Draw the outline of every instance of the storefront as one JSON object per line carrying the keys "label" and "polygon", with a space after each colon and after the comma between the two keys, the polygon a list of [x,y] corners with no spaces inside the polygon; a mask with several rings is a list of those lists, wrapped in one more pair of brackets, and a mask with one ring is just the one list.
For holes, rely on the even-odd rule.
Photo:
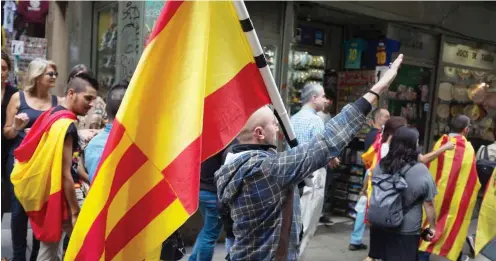
{"label": "storefront", "polygon": [[[89,64],[101,85],[100,92],[104,95],[110,86],[123,80],[130,80],[139,61],[141,55],[155,23],[166,1],[96,1],[94,2],[69,2],[69,12],[74,19],[68,21],[70,34],[69,41],[69,63],[70,67],[80,63]],[[280,65],[276,62],[280,60],[282,45],[282,29],[285,2],[246,2],[247,8],[252,18],[254,25],[267,58],[268,62],[277,84],[279,84]],[[92,23],[92,29],[89,34],[82,25]],[[163,57],[166,63],[167,57]]]}
{"label": "storefront", "polygon": [[[449,37],[443,37],[438,72],[438,76],[436,80],[437,89],[435,95],[433,112],[435,115],[432,119],[432,136],[434,140],[438,139],[441,135],[450,132],[450,121],[459,114],[464,114],[470,117],[472,121],[472,126],[468,137],[476,151],[481,145],[485,145],[493,142],[495,138],[493,136],[494,120],[496,116],[496,110],[484,105],[488,104],[488,98],[494,98],[494,92],[496,85],[496,47]],[[491,85],[488,91],[479,95],[475,95],[480,87],[481,89],[484,83]]]}
{"label": "storefront", "polygon": [[22,82],[28,66],[31,61],[36,58],[47,58],[47,40],[45,37],[45,28],[46,20],[49,10],[49,1],[10,1],[2,1],[2,48],[10,57],[13,66],[9,80],[12,83],[19,86]]}
{"label": "storefront", "polygon": [[421,151],[425,152],[429,150],[432,140],[431,129],[430,124],[432,116],[433,101],[436,90],[435,80],[439,53],[440,36],[429,32],[389,23],[387,32],[388,38],[396,40],[400,43],[400,49],[392,55],[394,60],[401,52],[404,56],[404,61],[400,71],[388,91],[381,99],[381,107],[386,108],[390,111],[391,115],[397,116],[401,116],[407,119],[410,126],[415,128],[419,131]]}

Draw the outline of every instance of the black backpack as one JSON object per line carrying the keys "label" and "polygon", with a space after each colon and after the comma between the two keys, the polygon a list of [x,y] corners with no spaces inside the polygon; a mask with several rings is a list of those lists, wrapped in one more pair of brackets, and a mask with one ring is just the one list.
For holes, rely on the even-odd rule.
{"label": "black backpack", "polygon": [[414,204],[410,205],[406,209],[403,205],[402,191],[408,187],[404,175],[409,171],[412,166],[410,164],[397,173],[392,174],[384,173],[377,175],[376,174],[372,175],[372,191],[368,213],[368,220],[372,226],[375,226],[385,228],[396,228],[402,225],[404,215],[409,211]]}
{"label": "black backpack", "polygon": [[483,155],[482,159],[477,160],[476,163],[476,167],[478,175],[482,190],[484,190],[496,166],[496,161],[493,161],[489,160],[489,158],[487,146],[484,146],[482,154],[484,154]]}

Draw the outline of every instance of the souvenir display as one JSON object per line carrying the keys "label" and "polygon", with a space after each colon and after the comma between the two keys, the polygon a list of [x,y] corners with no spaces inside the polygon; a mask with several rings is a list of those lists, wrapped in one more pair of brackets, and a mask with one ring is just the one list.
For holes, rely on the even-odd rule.
{"label": "souvenir display", "polygon": [[456,77],[456,69],[454,67],[450,67],[446,66],[445,68],[444,66],[444,72],[447,77]]}
{"label": "souvenir display", "polygon": [[420,135],[420,144],[424,145],[424,137],[429,135],[424,134],[427,128],[428,116],[428,110],[424,109],[429,107],[429,94],[432,78],[432,69],[424,67],[408,64],[403,64],[401,70],[398,71],[398,75],[392,83],[388,91],[381,107],[387,108],[391,116],[401,116],[408,120],[409,125],[419,131]]}
{"label": "souvenir display", "polygon": [[438,96],[441,100],[446,101],[451,101],[452,99],[452,93],[453,85],[449,83],[445,82],[439,85]]}
{"label": "souvenir display", "polygon": [[491,86],[496,80],[496,74],[479,69],[458,68],[450,66],[444,66],[444,73],[441,77],[438,92],[438,104],[436,110],[437,121],[443,122],[437,124],[438,129],[434,131],[435,135],[434,140],[438,139],[440,135],[447,133],[449,128],[443,126],[446,122],[450,122],[455,117],[462,114],[467,115],[471,120],[472,128],[468,135],[469,139],[473,138],[489,140],[489,134],[492,130],[493,119],[496,115],[496,111],[486,111],[484,104],[489,91],[491,93]]}
{"label": "souvenir display", "polygon": [[324,86],[325,60],[324,56],[315,55],[305,51],[292,51],[290,55],[290,68],[288,75],[290,90],[290,113],[293,114],[297,112],[301,107],[301,89],[307,84],[312,83],[316,83]]}
{"label": "souvenir display", "polygon": [[456,86],[455,84],[452,90],[453,90],[453,100],[459,102],[466,102],[470,101],[467,90],[467,86],[458,84]]}
{"label": "souvenir display", "polygon": [[456,105],[452,106],[450,111],[451,117],[455,117],[460,114],[463,114],[464,112],[464,106],[462,105]]}
{"label": "souvenir display", "polygon": [[276,47],[271,45],[267,46],[263,46],[263,50],[265,58],[269,68],[270,69],[273,76],[274,77],[276,77],[275,72],[276,60],[275,62],[276,56]]}
{"label": "souvenir display", "polygon": [[466,69],[462,69],[458,68],[456,70],[457,75],[463,80],[470,78],[472,74],[470,70]]}
{"label": "souvenir display", "polygon": [[450,108],[448,104],[440,104],[437,109],[437,116],[442,119],[447,119],[449,117],[450,113]]}
{"label": "souvenir display", "polygon": [[487,73],[482,71],[473,71],[472,74],[475,80],[478,81],[484,81],[485,77],[486,77]]}
{"label": "souvenir display", "polygon": [[481,115],[481,110],[479,106],[477,105],[467,105],[464,109],[463,114],[467,115],[472,121],[477,121]]}

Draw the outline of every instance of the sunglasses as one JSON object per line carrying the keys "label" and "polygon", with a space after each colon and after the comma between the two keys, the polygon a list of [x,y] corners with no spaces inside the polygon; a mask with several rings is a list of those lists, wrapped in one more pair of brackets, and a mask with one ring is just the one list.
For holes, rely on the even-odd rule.
{"label": "sunglasses", "polygon": [[58,72],[49,72],[44,74],[47,75],[51,77],[52,78],[54,78],[58,77]]}

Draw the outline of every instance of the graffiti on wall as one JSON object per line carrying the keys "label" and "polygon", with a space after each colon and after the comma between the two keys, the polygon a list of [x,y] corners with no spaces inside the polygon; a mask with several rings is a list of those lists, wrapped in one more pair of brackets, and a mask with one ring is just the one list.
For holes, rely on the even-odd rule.
{"label": "graffiti on wall", "polygon": [[121,44],[120,61],[121,79],[130,80],[133,74],[139,59],[140,47],[140,8],[133,2],[127,1],[122,11],[120,24],[122,24],[120,31]]}

